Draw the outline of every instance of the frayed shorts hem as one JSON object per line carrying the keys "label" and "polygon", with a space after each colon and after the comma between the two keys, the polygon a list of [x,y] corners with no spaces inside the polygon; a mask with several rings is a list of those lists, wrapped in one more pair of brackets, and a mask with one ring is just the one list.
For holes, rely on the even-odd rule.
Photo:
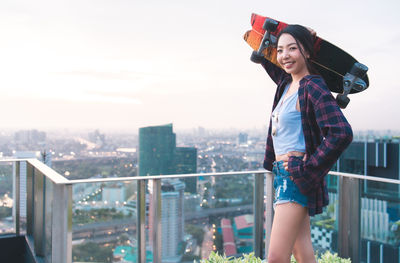
{"label": "frayed shorts hem", "polygon": [[308,206],[308,197],[302,194],[297,186],[290,177],[290,173],[283,168],[283,160],[278,162],[274,162],[274,167],[273,171],[275,175],[274,178],[274,182],[275,196],[273,205],[275,210],[275,206],[283,203],[294,202],[306,207]]}
{"label": "frayed shorts hem", "polygon": [[289,203],[295,203],[300,205],[305,208],[307,208],[307,205],[303,204],[302,203],[295,200],[278,200],[274,202],[273,205],[274,210],[275,210],[277,205]]}

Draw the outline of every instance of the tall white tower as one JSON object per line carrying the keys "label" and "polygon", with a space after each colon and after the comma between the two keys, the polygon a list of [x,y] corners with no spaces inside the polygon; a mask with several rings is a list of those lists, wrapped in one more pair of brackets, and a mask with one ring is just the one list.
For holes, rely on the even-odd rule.
{"label": "tall white tower", "polygon": [[[181,256],[178,251],[179,245],[183,240],[184,232],[184,195],[185,183],[177,179],[163,179],[161,187],[161,242],[162,246],[161,250],[162,262],[169,263],[181,262]],[[152,232],[154,229],[152,219],[152,213],[153,209],[150,208],[149,223],[149,238],[151,243]],[[152,191],[149,187],[149,194],[152,195]],[[150,206],[153,205],[150,199]]]}
{"label": "tall white tower", "polygon": [[178,179],[163,179],[161,189],[162,191],[161,196],[162,202],[161,223],[162,237],[161,235],[162,245],[162,254],[163,262],[181,262],[181,255],[178,254],[179,244],[183,241],[184,231],[184,194],[185,184]]}
{"label": "tall white tower", "polygon": [[[26,219],[27,209],[26,200],[27,202],[27,179],[26,166],[27,168],[26,162],[20,162],[20,174],[19,172],[20,180],[20,216],[21,220]],[[31,158],[40,159],[40,152],[38,151],[16,151],[14,155],[15,160],[16,159],[26,159]],[[13,200],[16,200],[16,186],[15,181],[16,169],[15,162],[13,165]],[[13,215],[15,218],[15,207],[17,206],[13,206]]]}

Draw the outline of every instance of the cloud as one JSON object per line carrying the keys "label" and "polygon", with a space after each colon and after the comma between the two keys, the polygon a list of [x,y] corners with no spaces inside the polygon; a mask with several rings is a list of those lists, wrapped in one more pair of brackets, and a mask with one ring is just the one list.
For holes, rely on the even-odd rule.
{"label": "cloud", "polygon": [[72,99],[75,101],[99,102],[107,103],[130,104],[142,104],[141,100],[140,100],[135,96],[131,93],[125,92],[117,92],[97,91],[93,91],[93,90],[85,93],[86,96],[74,98]]}
{"label": "cloud", "polygon": [[110,72],[102,71],[84,70],[80,70],[82,71],[61,72],[57,72],[52,74],[68,76],[75,76],[93,78],[104,80],[141,80],[147,77],[151,76],[155,77],[158,75],[149,73],[130,71],[122,71]]}

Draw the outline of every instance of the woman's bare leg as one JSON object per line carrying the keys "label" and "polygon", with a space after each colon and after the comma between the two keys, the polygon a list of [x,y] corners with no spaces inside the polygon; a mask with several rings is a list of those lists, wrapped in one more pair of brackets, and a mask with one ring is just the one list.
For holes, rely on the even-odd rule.
{"label": "woman's bare leg", "polygon": [[310,217],[307,215],[304,219],[293,248],[293,254],[295,257],[297,262],[300,263],[316,263],[314,252],[311,240],[310,225]]}
{"label": "woman's bare leg", "polygon": [[268,258],[268,263],[289,263],[295,242],[302,227],[304,223],[304,219],[308,216],[308,210],[304,207],[297,203],[291,203],[278,204],[275,209],[275,213],[272,227]]}

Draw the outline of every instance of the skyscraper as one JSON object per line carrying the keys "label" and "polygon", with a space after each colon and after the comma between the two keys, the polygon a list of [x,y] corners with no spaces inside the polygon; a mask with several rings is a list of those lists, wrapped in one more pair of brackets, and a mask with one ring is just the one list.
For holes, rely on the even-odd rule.
{"label": "skyscraper", "polygon": [[174,167],[174,154],[176,146],[176,136],[172,130],[172,124],[167,124],[169,125],[145,127],[139,129],[139,176],[173,174],[175,170]]}
{"label": "skyscraper", "polygon": [[[139,130],[139,176],[174,174],[179,174],[196,173],[197,169],[197,149],[192,147],[176,147],[176,136],[173,132],[173,127],[171,123],[163,126],[153,126],[141,128]],[[192,187],[193,182],[189,180],[187,185],[191,188],[185,191],[195,191],[195,186]]]}
{"label": "skyscraper", "polygon": [[[197,149],[192,147],[176,147],[175,152],[174,158],[175,166],[175,174],[187,174],[196,173],[197,167]],[[184,178],[183,180],[186,186],[185,190],[186,192],[195,193],[197,192],[197,177],[191,177],[189,178]]]}
{"label": "skyscraper", "polygon": [[[196,173],[197,167],[197,149],[188,147],[176,147],[176,135],[173,133],[172,124],[167,125],[139,128],[139,176],[175,174]],[[161,182],[161,215],[162,227],[161,231],[162,247],[162,254],[163,262],[180,262],[181,258],[179,254],[179,245],[182,244],[184,233],[184,192],[189,190],[185,189],[185,183],[177,179],[163,179]],[[196,179],[189,178],[188,183],[190,191],[195,192],[196,186]],[[153,227],[152,217],[150,214],[149,218],[149,235],[151,243]],[[150,196],[153,194],[150,186],[149,191]],[[154,206],[153,205],[150,197],[150,207]],[[150,208],[150,213],[154,210]]]}
{"label": "skyscraper", "polygon": [[179,250],[179,246],[182,243],[184,234],[184,194],[185,184],[177,179],[169,179],[163,180],[161,188],[162,192],[161,196],[162,202],[162,210],[161,214],[162,226],[162,234],[161,238],[162,242],[162,252],[163,262],[180,262],[181,260]]}
{"label": "skyscraper", "polygon": [[[26,162],[21,162],[20,165],[20,170],[19,174],[20,182],[20,216],[22,219],[26,218],[27,212],[26,196],[27,194],[27,174],[26,172],[27,166]],[[19,159],[26,159],[31,158],[40,159],[40,152],[38,151],[18,151],[14,153],[14,158]],[[16,167],[14,162],[13,167],[13,186],[15,187],[16,186],[15,179],[16,181],[15,175],[16,177]],[[16,190],[14,188],[13,193],[13,200],[16,200],[15,197]],[[15,217],[15,206],[13,206],[13,214]],[[50,158],[47,160],[51,160]]]}
{"label": "skyscraper", "polygon": [[[369,180],[368,181],[360,180],[361,188],[360,198],[361,230],[361,239],[362,255],[366,255],[364,262],[379,262],[378,255],[385,262],[396,262],[400,255],[398,245],[400,242],[400,228],[396,226],[400,223],[400,185],[392,183],[386,183]],[[398,180],[400,179],[400,143],[398,139],[392,138],[382,139],[360,141],[356,141],[351,144],[341,156],[333,169],[337,171]],[[331,191],[330,198],[336,195],[337,181],[337,176],[328,176],[328,188]],[[367,250],[372,251],[381,251],[378,253],[367,253]],[[336,207],[335,211],[339,211]]]}
{"label": "skyscraper", "polygon": [[[163,262],[171,263],[174,262],[181,262],[181,257],[179,247],[182,243],[184,234],[184,194],[185,184],[178,179],[163,179],[161,183],[161,246]],[[152,199],[153,191],[152,187],[149,185],[148,191],[150,196],[149,237],[150,242],[153,242],[152,238],[154,229],[154,223],[152,219],[153,207]]]}
{"label": "skyscraper", "polygon": [[238,144],[240,145],[244,145],[248,144],[248,134],[246,133],[239,133],[238,140]]}
{"label": "skyscraper", "polygon": [[46,133],[34,129],[32,130],[23,130],[15,132],[14,137],[14,141],[18,144],[22,144],[35,145],[39,144],[40,145],[44,145],[46,141]]}

